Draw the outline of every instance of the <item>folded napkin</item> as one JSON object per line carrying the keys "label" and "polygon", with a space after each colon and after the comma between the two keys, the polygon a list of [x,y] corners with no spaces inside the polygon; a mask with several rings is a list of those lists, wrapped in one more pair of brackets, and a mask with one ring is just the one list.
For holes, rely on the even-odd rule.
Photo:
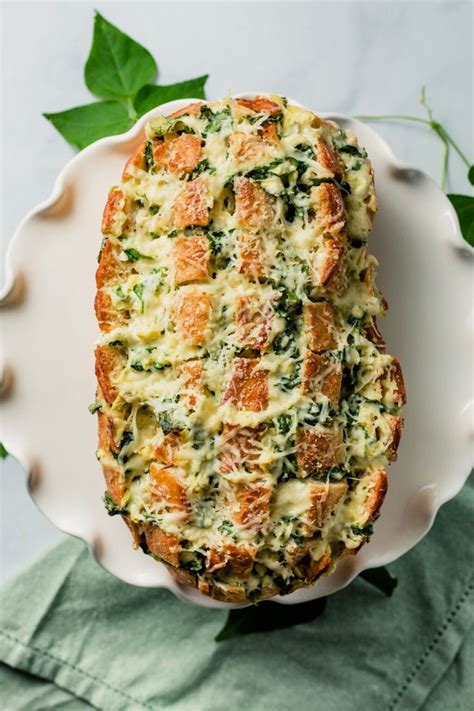
{"label": "folded napkin", "polygon": [[360,579],[330,598],[324,614],[312,622],[287,629],[236,638],[217,643],[213,639],[226,620],[226,611],[205,609],[177,600],[169,591],[137,588],[118,581],[97,565],[81,542],[71,539],[60,544],[3,590],[0,600],[1,709],[80,709],[92,706],[102,709],[170,709],[182,711],[280,711],[297,708],[306,711],[392,710],[464,711],[474,707],[473,663],[474,659],[474,552],[472,542],[472,515],[474,508],[474,484],[472,477],[459,496],[442,508],[430,533],[417,547],[390,567],[400,582],[391,599]]}

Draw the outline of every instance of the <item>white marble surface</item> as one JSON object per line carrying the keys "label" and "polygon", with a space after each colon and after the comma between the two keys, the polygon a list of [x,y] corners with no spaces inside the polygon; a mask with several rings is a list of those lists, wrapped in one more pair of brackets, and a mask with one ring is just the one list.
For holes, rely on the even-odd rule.
{"label": "white marble surface", "polygon": [[[425,83],[438,119],[445,123],[467,153],[473,154],[473,5],[469,2],[399,2],[262,2],[212,3],[68,2],[4,2],[2,6],[1,216],[2,258],[11,234],[26,211],[50,194],[56,174],[74,152],[41,116],[42,111],[57,111],[92,100],[82,82],[82,69],[90,46],[94,8],[150,49],[159,62],[161,82],[169,83],[209,72],[208,96],[215,99],[229,91],[262,90],[290,95],[316,110],[353,114],[370,113],[417,113],[420,88]],[[62,536],[36,509],[27,494],[23,474],[15,461],[8,459],[0,466],[1,522],[0,580],[7,580]],[[418,126],[385,124],[378,126],[401,159],[439,178],[441,154],[438,138]],[[465,192],[468,187],[463,166],[453,158],[450,189]],[[54,403],[45,403],[44,417]]]}

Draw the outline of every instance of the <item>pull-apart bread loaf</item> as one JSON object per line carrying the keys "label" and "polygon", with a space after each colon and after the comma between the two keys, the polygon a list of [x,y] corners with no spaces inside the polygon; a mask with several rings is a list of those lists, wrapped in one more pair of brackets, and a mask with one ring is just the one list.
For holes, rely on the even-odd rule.
{"label": "pull-apart bread loaf", "polygon": [[244,603],[294,591],[332,570],[341,556],[357,552],[370,536],[387,488],[386,464],[395,459],[403,422],[400,411],[406,396],[399,362],[387,353],[376,322],[387,306],[374,281],[376,261],[366,247],[376,209],[372,168],[365,151],[350,132],[274,95],[190,104],[173,115],[149,120],[137,149],[124,168],[121,184],[111,189],[104,212],[95,307],[101,333],[96,349],[97,399],[93,407],[99,417],[99,458],[106,478],[105,502],[110,514],[120,513],[131,530],[135,545],[166,565],[175,578],[219,600]]}

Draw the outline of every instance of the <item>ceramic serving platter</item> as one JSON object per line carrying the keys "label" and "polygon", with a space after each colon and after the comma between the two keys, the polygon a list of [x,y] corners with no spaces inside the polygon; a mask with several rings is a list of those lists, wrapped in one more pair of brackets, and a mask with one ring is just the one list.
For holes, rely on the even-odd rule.
{"label": "ceramic serving platter", "polygon": [[[132,548],[129,532],[119,517],[109,518],[101,501],[105,484],[96,457],[96,419],[87,412],[95,390],[93,350],[98,331],[93,308],[96,260],[101,241],[100,219],[110,186],[119,182],[123,164],[133,151],[147,120],[154,115],[172,113],[193,100],[173,101],[148,113],[126,134],[102,139],[75,156],[59,174],[51,198],[27,214],[11,242],[6,261],[7,280],[3,297],[1,350],[3,375],[0,438],[26,471],[29,490],[37,506],[61,530],[84,540],[98,563],[120,579],[136,585],[167,588],[182,598],[207,607],[228,607],[174,581],[162,565]],[[462,240],[457,219],[448,199],[428,176],[401,164],[376,132],[350,117],[324,113],[355,133],[374,164],[379,210],[369,246],[380,261],[378,282],[391,307],[380,325],[390,351],[402,362],[408,395],[405,428],[397,463],[390,467],[388,494],[372,540],[356,555],[342,561],[333,573],[311,587],[275,600],[284,604],[292,604],[330,594],[347,585],[361,570],[389,563],[413,547],[428,531],[440,506],[460,490],[472,465],[472,404],[469,399],[473,317],[470,307],[473,253]]]}

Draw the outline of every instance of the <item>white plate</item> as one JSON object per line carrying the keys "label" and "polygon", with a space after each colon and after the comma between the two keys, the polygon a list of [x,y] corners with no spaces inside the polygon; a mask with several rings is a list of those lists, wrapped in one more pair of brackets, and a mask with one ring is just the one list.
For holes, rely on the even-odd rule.
{"label": "white plate", "polygon": [[[96,259],[101,240],[100,219],[110,185],[120,181],[121,169],[134,147],[146,121],[153,115],[171,113],[193,100],[181,100],[164,105],[146,114],[127,134],[103,139],[80,152],[59,174],[52,197],[32,211],[19,226],[7,253],[7,282],[3,312],[2,361],[5,370],[0,439],[27,472],[30,493],[40,509],[59,529],[85,540],[97,561],[112,574],[134,585],[166,587],[184,599],[209,607],[228,607],[174,581],[162,565],[131,548],[130,535],[120,518],[108,518],[101,500],[105,484],[96,457],[96,420],[86,409],[95,396],[93,347],[98,331],[93,309]],[[380,207],[370,245],[381,263],[378,281],[391,307],[381,327],[390,351],[402,361],[408,395],[405,429],[397,464],[390,468],[389,492],[372,540],[360,553],[341,562],[335,572],[312,587],[276,600],[288,605],[330,594],[345,586],[363,569],[389,563],[413,547],[429,530],[439,506],[459,492],[471,467],[469,393],[472,314],[468,310],[473,255],[460,236],[458,221],[449,201],[428,176],[400,164],[384,141],[371,128],[348,117],[324,114],[353,131],[368,151],[374,166]]]}

